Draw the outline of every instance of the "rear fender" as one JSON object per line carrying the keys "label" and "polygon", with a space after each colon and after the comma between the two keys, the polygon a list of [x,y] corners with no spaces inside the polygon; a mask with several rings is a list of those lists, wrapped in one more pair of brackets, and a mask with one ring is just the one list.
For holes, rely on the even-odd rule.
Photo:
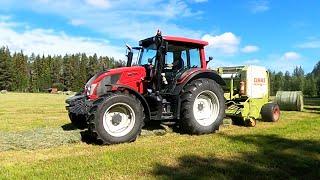
{"label": "rear fender", "polygon": [[211,70],[195,69],[191,69],[186,71],[185,71],[178,80],[173,92],[173,94],[177,96],[178,97],[178,101],[176,115],[177,119],[180,119],[180,117],[181,101],[180,96],[181,92],[186,85],[192,81],[196,79],[204,78],[208,78],[213,80],[217,82],[218,84],[223,86],[226,85],[226,84],[222,78],[216,72]]}
{"label": "rear fender", "polygon": [[196,79],[202,78],[206,78],[211,79],[218,83],[219,85],[224,86],[227,84],[225,82],[217,72],[212,70],[194,69],[190,69],[182,74],[180,78],[178,80],[177,84],[175,88],[174,93],[178,95],[182,91],[183,87],[187,85],[190,82]]}

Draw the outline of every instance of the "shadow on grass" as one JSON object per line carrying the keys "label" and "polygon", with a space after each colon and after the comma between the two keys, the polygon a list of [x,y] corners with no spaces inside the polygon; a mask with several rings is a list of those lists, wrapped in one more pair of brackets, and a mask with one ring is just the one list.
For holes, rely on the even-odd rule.
{"label": "shadow on grass", "polygon": [[65,131],[70,131],[77,130],[79,129],[72,124],[73,123],[67,123],[69,124],[62,125],[61,128]]}
{"label": "shadow on grass", "polygon": [[[95,136],[94,138],[93,136],[88,129],[80,129],[75,126],[71,123],[69,123],[61,126],[61,128],[65,131],[75,132],[77,131],[81,136],[81,141],[87,143],[87,144],[100,145],[103,143],[101,142],[96,140]],[[153,135],[160,136],[165,134],[169,131],[168,126],[165,126],[161,124],[161,121],[150,121],[149,123],[148,121],[142,129],[141,136],[146,136]]]}
{"label": "shadow on grass", "polygon": [[308,106],[310,107],[304,107],[304,109],[312,111],[316,111],[320,112],[320,107],[316,107],[312,106],[314,107],[310,106],[312,107]]}
{"label": "shadow on grass", "polygon": [[305,98],[304,101],[304,109],[306,112],[320,114],[320,98]]}
{"label": "shadow on grass", "polygon": [[305,105],[314,106],[320,106],[320,98],[305,98],[304,101]]}
{"label": "shadow on grass", "polygon": [[146,122],[143,128],[145,130],[151,131],[156,130],[163,129],[165,128],[161,125],[161,121],[148,121],[150,122]]}
{"label": "shadow on grass", "polygon": [[86,129],[80,129],[76,127],[76,126],[71,123],[67,123],[69,124],[65,124],[60,127],[65,131],[72,131],[70,132],[74,131],[79,133],[81,137],[81,141],[86,143],[89,144],[94,144],[98,145],[102,143],[96,141],[91,135],[89,131]]}
{"label": "shadow on grass", "polygon": [[205,157],[191,155],[178,158],[178,165],[174,166],[168,166],[161,164],[156,164],[153,171],[154,174],[163,178],[176,179],[208,179],[206,178],[215,179],[286,179],[290,178],[305,179],[320,179],[320,141],[298,140],[291,140],[272,135],[227,136],[221,135],[227,137],[233,141],[238,142],[255,145],[259,150],[256,152],[242,152],[240,155],[233,159],[218,158],[212,155]]}

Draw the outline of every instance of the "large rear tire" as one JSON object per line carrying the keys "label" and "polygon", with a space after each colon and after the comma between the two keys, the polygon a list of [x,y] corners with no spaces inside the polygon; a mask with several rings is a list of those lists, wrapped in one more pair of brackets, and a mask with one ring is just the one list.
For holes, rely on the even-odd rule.
{"label": "large rear tire", "polygon": [[115,144],[127,142],[131,142],[135,141],[137,137],[141,132],[142,127],[144,124],[144,114],[143,107],[138,99],[134,96],[130,94],[117,92],[118,93],[112,93],[102,97],[95,102],[90,112],[89,126],[89,130],[93,136],[96,139],[103,144]]}
{"label": "large rear tire", "polygon": [[261,109],[261,114],[262,120],[270,122],[275,122],[279,120],[280,118],[280,109],[278,104],[274,103],[268,103],[264,105],[263,105]]}
{"label": "large rear tire", "polygon": [[183,131],[192,134],[204,134],[211,133],[220,128],[218,127],[222,124],[225,112],[225,104],[224,99],[223,92],[220,86],[214,80],[208,79],[202,78],[204,79],[198,79],[193,81],[186,86],[185,86],[181,95],[182,104],[181,105],[181,127]]}

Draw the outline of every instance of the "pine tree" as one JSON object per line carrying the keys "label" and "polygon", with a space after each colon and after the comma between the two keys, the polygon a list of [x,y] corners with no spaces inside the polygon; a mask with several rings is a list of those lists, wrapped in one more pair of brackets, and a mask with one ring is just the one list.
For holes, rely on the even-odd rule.
{"label": "pine tree", "polygon": [[284,89],[284,82],[283,84],[284,80],[283,74],[281,71],[277,73],[273,76],[275,76],[274,79],[274,93],[273,91],[274,95],[275,95],[277,91],[285,90]]}
{"label": "pine tree", "polygon": [[88,58],[84,52],[81,56],[80,63],[80,68],[79,79],[81,83],[81,84],[85,84],[90,77],[89,78],[88,71]]}
{"label": "pine tree", "polygon": [[15,71],[16,72],[12,74],[13,81],[13,85],[12,86],[13,90],[18,91],[26,92],[28,89],[29,83],[28,78],[29,80],[28,68],[28,64],[27,62],[28,60],[26,55],[25,57],[22,51],[18,53],[14,53],[13,58],[12,57],[13,61],[12,67]]}
{"label": "pine tree", "polygon": [[305,81],[305,83],[304,88],[305,86],[304,92],[303,90],[304,95],[311,97],[313,97],[317,95],[317,88],[316,84],[317,86],[316,81],[314,75],[310,73],[310,74],[307,75]]}
{"label": "pine tree", "polygon": [[320,61],[318,61],[314,68],[312,72],[312,74],[315,78],[316,85],[317,91],[317,95],[320,96]]}
{"label": "pine tree", "polygon": [[94,76],[98,71],[99,73],[99,66],[98,59],[96,54],[92,55],[94,56],[89,56],[88,70],[88,74],[90,78],[91,77]]}
{"label": "pine tree", "polygon": [[286,71],[284,77],[284,83],[283,90],[288,91],[292,90],[291,89],[291,77],[289,71]]}
{"label": "pine tree", "polygon": [[72,83],[73,79],[71,71],[72,67],[70,63],[70,57],[67,55],[66,54],[63,58],[63,74],[62,81],[65,86],[69,89],[71,88]]}
{"label": "pine tree", "polygon": [[57,83],[61,83],[62,67],[62,60],[61,56],[54,56],[52,59],[51,66],[50,64],[50,69],[51,79],[53,84]]}
{"label": "pine tree", "polygon": [[4,47],[0,48],[0,90],[3,89],[7,90],[11,90],[12,88],[12,73],[13,75],[12,66],[11,57],[10,52],[8,48],[9,47]]}
{"label": "pine tree", "polygon": [[29,86],[28,91],[31,92],[36,92],[36,83],[34,79],[34,67],[35,55],[33,52],[30,57],[28,59],[28,70],[29,84],[28,82]]}

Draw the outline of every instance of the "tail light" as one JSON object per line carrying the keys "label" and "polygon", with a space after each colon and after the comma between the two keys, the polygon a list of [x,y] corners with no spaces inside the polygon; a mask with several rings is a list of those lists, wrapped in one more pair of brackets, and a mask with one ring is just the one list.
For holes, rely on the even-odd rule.
{"label": "tail light", "polygon": [[240,83],[240,95],[245,95],[245,83],[246,82],[242,81]]}

